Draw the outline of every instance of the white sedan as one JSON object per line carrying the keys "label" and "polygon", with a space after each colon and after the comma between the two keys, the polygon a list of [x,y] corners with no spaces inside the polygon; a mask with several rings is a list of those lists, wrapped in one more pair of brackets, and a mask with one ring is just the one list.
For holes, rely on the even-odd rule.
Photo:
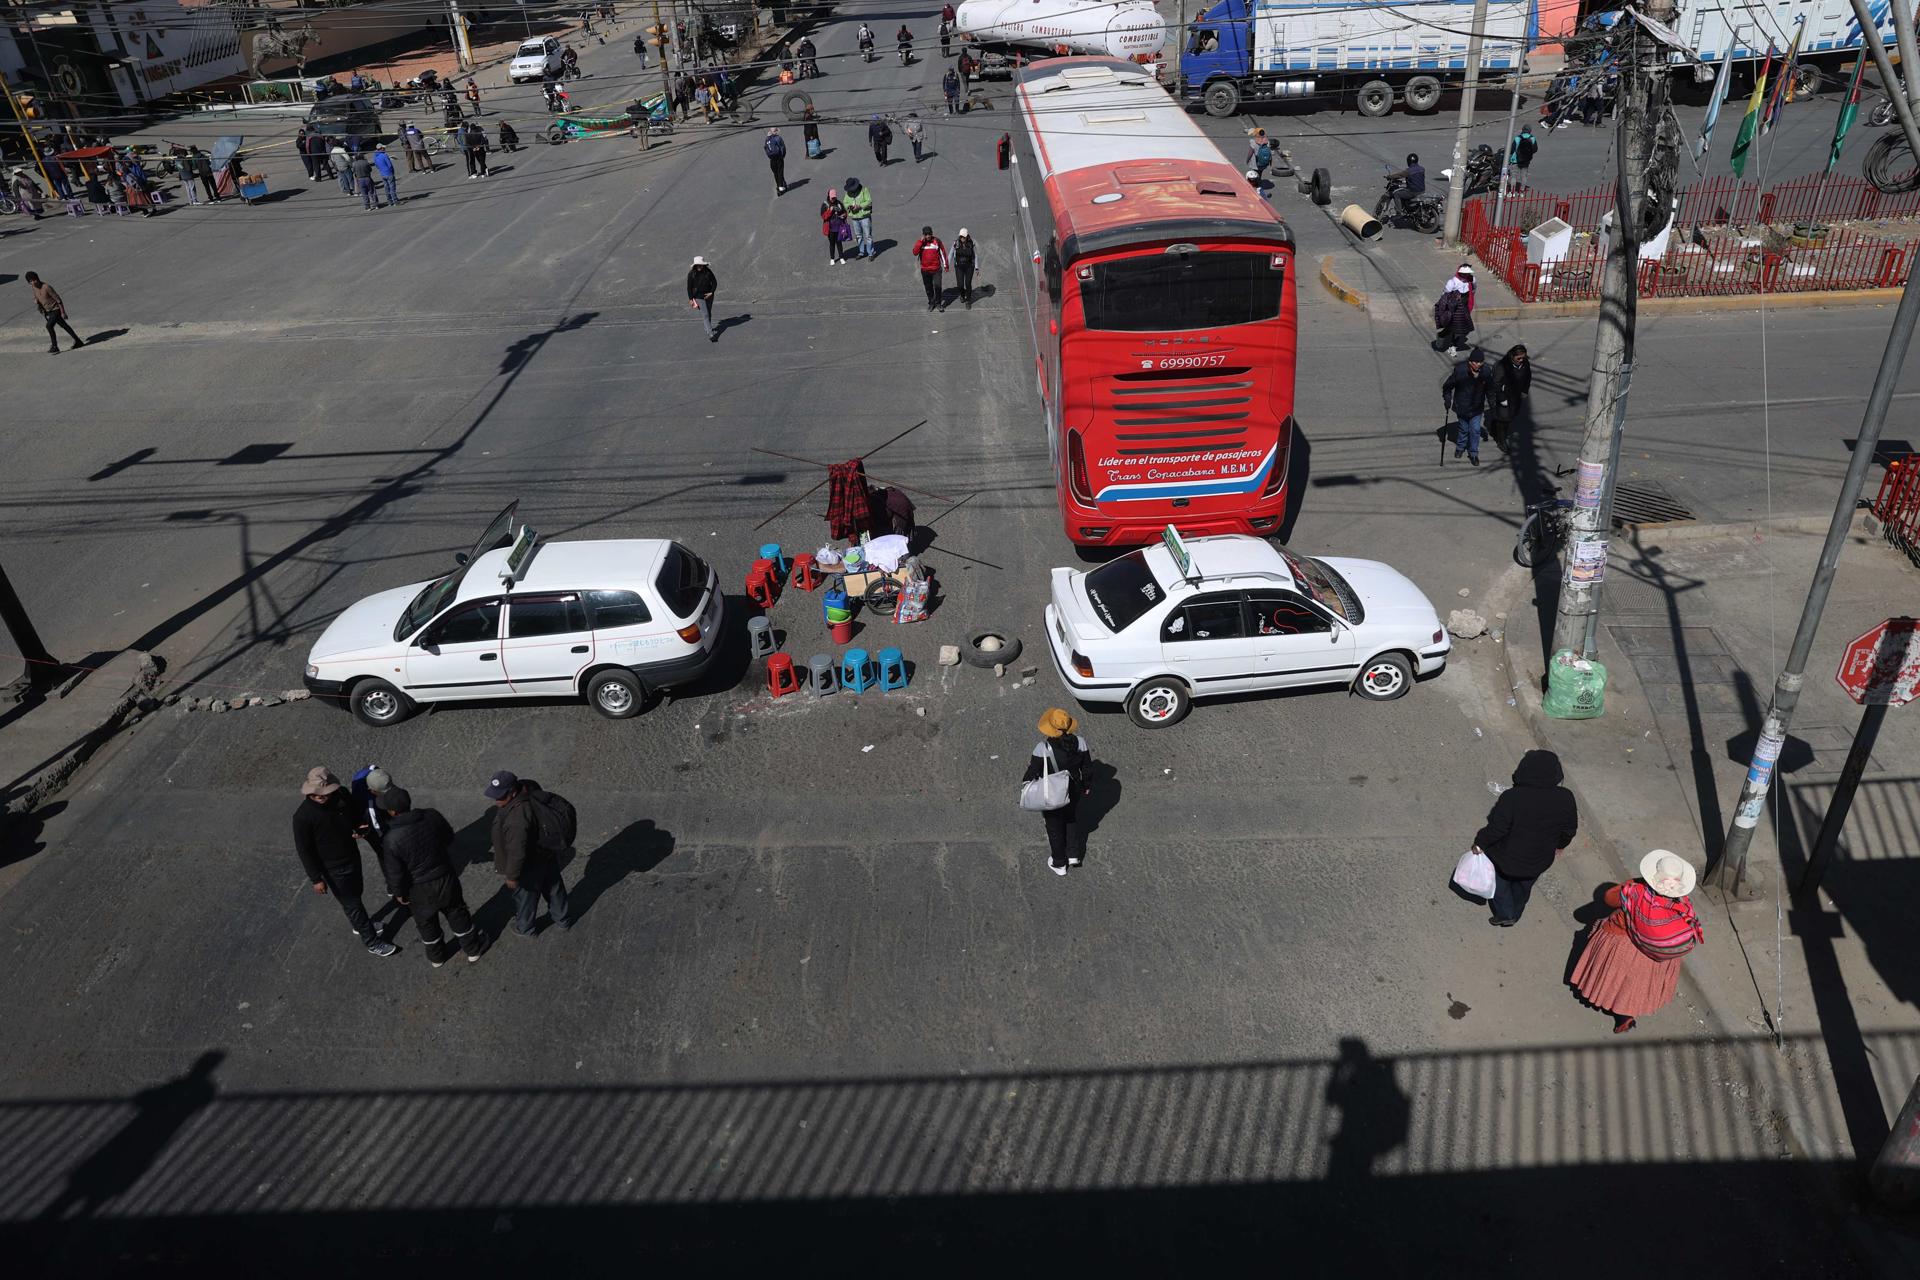
{"label": "white sedan", "polygon": [[1433,605],[1413,582],[1383,562],[1304,557],[1254,536],[1226,535],[1184,541],[1170,529],[1163,542],[1130,552],[1092,570],[1054,569],[1045,617],[1049,648],[1062,680],[1082,703],[1124,703],[1133,722],[1149,728],[1173,725],[1186,715],[1194,698],[1314,685],[1345,685],[1364,698],[1383,701],[1404,695],[1416,676],[1441,671],[1452,646]]}

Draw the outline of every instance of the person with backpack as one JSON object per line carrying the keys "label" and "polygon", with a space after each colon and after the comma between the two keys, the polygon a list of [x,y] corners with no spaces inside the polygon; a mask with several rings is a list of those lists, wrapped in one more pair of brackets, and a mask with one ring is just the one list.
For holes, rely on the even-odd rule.
{"label": "person with backpack", "polygon": [[1536,880],[1550,868],[1556,856],[1570,844],[1578,830],[1577,806],[1573,793],[1561,785],[1565,777],[1558,755],[1548,750],[1527,750],[1512,774],[1512,786],[1500,794],[1474,839],[1474,848],[1488,857],[1496,872],[1489,925],[1509,928],[1521,918]]}
{"label": "person with backpack", "polygon": [[803,116],[803,137],[807,158],[816,160],[823,158],[823,149],[820,136],[818,120],[815,110],[812,106],[807,106]]}
{"label": "person with backpack", "polygon": [[[431,808],[414,809],[409,791],[396,785],[381,792],[378,799],[388,826],[379,858],[390,897],[411,912],[433,968],[439,968],[451,958],[456,943],[472,964],[486,951],[487,935],[472,921],[450,853],[456,834],[444,816]],[[439,917],[444,916],[453,939],[443,937]]]}
{"label": "person with backpack", "polygon": [[875,256],[872,222],[873,218],[873,195],[856,177],[849,177],[844,184],[843,202],[848,220],[859,244],[859,256],[870,259]]}
{"label": "person with backpack", "polygon": [[852,237],[844,206],[836,190],[830,189],[820,209],[823,236],[828,240],[829,260],[832,265],[843,265],[845,261],[844,244]]}
{"label": "person with backpack", "polygon": [[920,163],[924,159],[923,151],[925,136],[925,126],[915,113],[910,113],[905,125],[905,132],[913,153],[915,164]]}
{"label": "person with backpack", "polygon": [[884,168],[888,162],[888,150],[893,137],[890,127],[886,121],[877,114],[871,118],[869,129],[869,139],[878,164]]}
{"label": "person with backpack", "polygon": [[516,908],[512,930],[523,936],[533,936],[540,900],[546,900],[554,925],[564,932],[571,928],[566,889],[558,861],[571,845],[578,825],[573,806],[561,797],[509,771],[497,771],[483,792],[495,805],[491,832],[494,866],[515,898]]}
{"label": "person with backpack", "polygon": [[1615,911],[1592,927],[1569,982],[1589,1004],[1614,1016],[1614,1034],[1630,1032],[1639,1018],[1663,1008],[1675,995],[1683,957],[1704,940],[1704,929],[1689,898],[1698,876],[1690,862],[1667,849],[1653,849],[1641,860],[1639,880],[1608,887],[1603,901]]}
{"label": "person with backpack", "polygon": [[[1085,739],[1078,735],[1078,720],[1060,708],[1049,708],[1039,720],[1038,729],[1042,739],[1032,752],[1023,775],[1022,807],[1041,809],[1049,845],[1049,867],[1056,875],[1065,876],[1070,867],[1081,867],[1085,855],[1086,833],[1077,818],[1077,803],[1090,792],[1088,778],[1092,757]],[[1053,774],[1064,774],[1065,782],[1052,784],[1061,794],[1030,802],[1031,795],[1048,787],[1044,779]],[[1041,788],[1030,788],[1027,784],[1042,783]],[[1063,802],[1056,805],[1051,801],[1063,797]]]}
{"label": "person with backpack", "polygon": [[910,249],[918,265],[930,312],[940,308],[944,298],[943,273],[949,262],[945,245],[934,235],[931,226],[923,226],[921,236]]}
{"label": "person with backpack", "polygon": [[776,186],[776,196],[784,195],[786,188],[784,169],[786,154],[786,145],[777,128],[769,128],[763,146]]}
{"label": "person with backpack", "polygon": [[1524,187],[1524,180],[1531,163],[1538,149],[1538,143],[1529,125],[1523,124],[1520,131],[1513,139],[1509,154],[1509,162],[1519,173],[1514,182]]}
{"label": "person with backpack", "polygon": [[977,264],[977,245],[966,228],[961,228],[952,247],[951,256],[957,287],[966,309],[970,310],[973,300],[974,275]]}

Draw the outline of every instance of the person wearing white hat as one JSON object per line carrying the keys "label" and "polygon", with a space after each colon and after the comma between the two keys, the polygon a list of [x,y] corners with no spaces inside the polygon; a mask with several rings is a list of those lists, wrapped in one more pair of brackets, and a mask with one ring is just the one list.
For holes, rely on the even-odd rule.
{"label": "person wearing white hat", "polygon": [[967,229],[963,227],[958,232],[950,253],[958,290],[966,308],[970,310],[974,299],[974,276],[977,263],[977,246]]}
{"label": "person wearing white hat", "polygon": [[1592,929],[1570,981],[1585,1001],[1615,1016],[1615,1035],[1631,1031],[1641,1017],[1669,1004],[1677,988],[1682,958],[1704,939],[1704,930],[1689,898],[1698,878],[1693,864],[1669,850],[1655,848],[1641,860],[1639,881],[1608,887],[1604,901],[1616,910]]}
{"label": "person wearing white hat", "polygon": [[718,336],[712,317],[713,302],[717,288],[717,281],[714,273],[703,256],[695,255],[687,279],[687,294],[691,307],[702,317],[709,342],[717,342]]}

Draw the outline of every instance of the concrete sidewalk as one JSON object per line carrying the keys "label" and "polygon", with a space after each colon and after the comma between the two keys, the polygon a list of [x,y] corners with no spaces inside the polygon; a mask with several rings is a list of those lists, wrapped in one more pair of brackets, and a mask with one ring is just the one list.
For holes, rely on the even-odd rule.
{"label": "concrete sidewalk", "polygon": [[[1783,1079],[1799,1083],[1772,1102],[1802,1155],[1862,1172],[1876,1155],[1920,1068],[1912,1053],[1884,1053],[1883,1045],[1920,1027],[1920,953],[1915,950],[1910,906],[1920,885],[1920,773],[1910,763],[1920,751],[1920,714],[1890,714],[1817,902],[1796,903],[1788,894],[1801,876],[1860,713],[1832,677],[1845,644],[1912,601],[1917,576],[1908,559],[1863,531],[1863,520],[1843,553],[1767,818],[1754,839],[1749,866],[1762,894],[1739,902],[1704,884],[1694,897],[1707,927],[1707,943],[1687,959],[1686,981],[1724,1031],[1787,1038],[1818,1031],[1807,1053],[1779,1052]],[[1607,572],[1599,655],[1609,674],[1604,716],[1588,721],[1554,720],[1540,710],[1544,657],[1558,585],[1554,570],[1536,580],[1517,567],[1497,592],[1509,615],[1503,642],[1513,680],[1512,713],[1540,745],[1560,752],[1598,845],[1613,855],[1615,878],[1631,876],[1642,852],[1663,845],[1702,865],[1719,850],[1779,664],[1784,658],[1824,535],[1824,520],[1765,527],[1679,525],[1617,534]],[[1910,1267],[1920,1254],[1911,1235],[1873,1231],[1870,1248],[1902,1250]],[[1835,1195],[1858,1205],[1860,1179],[1841,1179]]]}

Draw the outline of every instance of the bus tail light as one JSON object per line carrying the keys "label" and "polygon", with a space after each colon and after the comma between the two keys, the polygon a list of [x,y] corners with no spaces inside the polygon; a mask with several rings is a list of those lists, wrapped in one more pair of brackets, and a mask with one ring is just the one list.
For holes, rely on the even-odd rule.
{"label": "bus tail light", "polygon": [[1081,677],[1091,679],[1095,674],[1090,660],[1079,652],[1075,651],[1070,653],[1070,661],[1073,668]]}
{"label": "bus tail light", "polygon": [[1091,505],[1092,499],[1081,434],[1071,429],[1068,433],[1068,464],[1070,493],[1078,501]]}
{"label": "bus tail light", "polygon": [[1290,457],[1290,445],[1296,422],[1291,414],[1281,424],[1271,472],[1261,492],[1261,498],[1272,498],[1280,492],[1285,483]]}

